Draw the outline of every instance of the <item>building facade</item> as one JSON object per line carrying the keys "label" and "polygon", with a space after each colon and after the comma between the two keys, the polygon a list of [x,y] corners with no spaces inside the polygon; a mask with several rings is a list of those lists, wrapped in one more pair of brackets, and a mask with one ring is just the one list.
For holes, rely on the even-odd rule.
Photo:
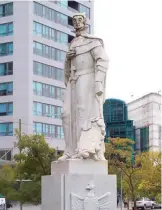
{"label": "building facade", "polygon": [[0,1],[0,157],[5,156],[8,160],[18,151],[15,145],[16,139],[14,135],[15,129],[19,127],[19,119],[21,119],[22,125],[22,132],[29,134],[36,133],[44,134],[49,145],[63,151],[64,145],[64,137],[62,125],[62,121],[60,117],[62,108],[62,92],[64,88],[63,69],[64,61],[69,42],[73,39],[74,35],[72,31],[72,16],[78,12],[83,12],[86,14],[89,33],[93,33],[93,1],[87,1],[80,2],[79,0],[71,1],[66,0],[62,1]]}
{"label": "building facade", "polygon": [[161,131],[162,125],[162,96],[159,94],[155,93],[151,93],[129,103],[128,104],[128,117],[134,121],[135,131],[135,135],[136,143],[135,148],[137,152],[145,151],[149,150],[154,151],[160,151],[162,144],[162,135]]}
{"label": "building facade", "polygon": [[134,140],[134,133],[133,122],[132,120],[128,120],[128,113],[127,106],[125,102],[118,99],[107,99],[104,104],[103,108],[104,112],[104,118],[106,129],[106,136],[105,140],[107,143],[109,137],[110,138],[114,138],[118,137],[123,138],[128,138]]}

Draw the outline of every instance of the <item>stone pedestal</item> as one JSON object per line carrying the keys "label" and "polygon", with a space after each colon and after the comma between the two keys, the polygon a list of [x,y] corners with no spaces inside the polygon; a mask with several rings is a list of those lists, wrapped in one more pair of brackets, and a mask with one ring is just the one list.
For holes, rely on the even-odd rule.
{"label": "stone pedestal", "polygon": [[64,162],[52,162],[51,167],[51,176],[42,176],[42,204],[41,209],[44,210],[95,210],[99,209],[104,210],[117,210],[117,200],[116,175],[108,175],[108,161],[78,160],[68,160]]}

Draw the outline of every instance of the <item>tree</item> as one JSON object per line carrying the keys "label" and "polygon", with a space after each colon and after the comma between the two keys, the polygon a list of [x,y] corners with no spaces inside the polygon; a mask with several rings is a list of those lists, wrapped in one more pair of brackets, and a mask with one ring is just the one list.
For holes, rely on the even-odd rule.
{"label": "tree", "polygon": [[108,158],[109,164],[109,168],[117,171],[117,175],[118,175],[122,173],[123,180],[122,180],[124,188],[123,187],[123,192],[126,198],[130,198],[133,200],[134,204],[134,209],[136,209],[136,199],[138,194],[139,174],[140,166],[141,168],[140,162],[133,158],[134,151],[133,149],[134,143],[135,142],[129,139],[114,138],[110,138],[107,144],[106,145],[106,152],[105,156],[107,160]]}
{"label": "tree", "polygon": [[141,180],[139,187],[139,191],[141,196],[146,196],[150,198],[156,198],[154,199],[158,202],[160,202],[161,196],[161,153],[157,152],[153,152],[149,151],[151,152],[146,152],[142,153],[137,157],[139,161],[140,161],[142,166],[140,170],[140,174]]}
{"label": "tree", "polygon": [[[40,135],[29,135],[23,134],[22,136],[18,130],[16,130],[16,135],[18,139],[18,141],[17,146],[20,152],[19,154],[15,155],[15,159],[16,163],[15,170],[17,181],[17,188],[19,193],[18,198],[18,199],[22,205],[26,202],[31,202],[35,204],[36,204],[40,203],[41,199],[41,177],[45,175],[50,175],[51,171],[51,161],[56,160],[55,149],[49,147],[48,143],[45,141],[44,136]],[[21,181],[24,180],[26,181]]]}
{"label": "tree", "polygon": [[4,165],[0,170],[0,193],[1,193],[6,196],[8,200],[9,199],[13,200],[13,187],[15,180],[15,174],[14,170],[11,166],[7,165]]}

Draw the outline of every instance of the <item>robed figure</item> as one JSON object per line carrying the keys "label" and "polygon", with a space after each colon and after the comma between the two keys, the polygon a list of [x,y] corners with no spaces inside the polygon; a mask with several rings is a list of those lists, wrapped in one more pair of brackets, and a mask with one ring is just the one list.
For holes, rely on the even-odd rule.
{"label": "robed figure", "polygon": [[87,159],[89,158],[97,160],[105,160],[104,156],[105,148],[104,144],[105,130],[105,126],[103,116],[103,109],[105,85],[106,74],[108,66],[108,59],[105,52],[102,39],[92,36],[87,33],[86,20],[84,14],[80,13],[73,16],[73,23],[75,30],[76,36],[71,42],[69,46],[69,51],[67,52],[64,72],[65,76],[65,80],[66,90],[63,99],[64,103],[63,108],[63,112],[62,116],[64,133],[65,137],[65,143],[66,145],[63,156],[59,160],[73,159],[77,158],[82,159]]}

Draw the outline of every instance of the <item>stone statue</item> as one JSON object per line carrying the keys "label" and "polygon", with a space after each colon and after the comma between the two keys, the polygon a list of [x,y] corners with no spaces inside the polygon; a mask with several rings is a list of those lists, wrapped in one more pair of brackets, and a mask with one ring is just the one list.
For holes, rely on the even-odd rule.
{"label": "stone statue", "polygon": [[112,193],[108,192],[98,198],[97,197],[95,194],[94,189],[95,188],[94,184],[90,182],[86,188],[87,194],[85,198],[83,198],[73,193],[71,193],[71,210],[110,210],[111,208],[111,202],[110,198],[111,194]]}
{"label": "stone statue", "polygon": [[71,42],[69,46],[69,51],[67,52],[64,71],[65,75],[65,81],[66,89],[63,99],[64,103],[62,116],[66,147],[63,156],[58,160],[63,161],[67,159],[84,159],[105,160],[104,154],[105,150],[104,140],[105,134],[105,126],[103,118],[103,108],[105,85],[106,73],[108,66],[108,59],[105,52],[102,39],[89,35],[86,30],[86,17],[81,13],[73,15],[73,23],[75,30],[76,36]]}

